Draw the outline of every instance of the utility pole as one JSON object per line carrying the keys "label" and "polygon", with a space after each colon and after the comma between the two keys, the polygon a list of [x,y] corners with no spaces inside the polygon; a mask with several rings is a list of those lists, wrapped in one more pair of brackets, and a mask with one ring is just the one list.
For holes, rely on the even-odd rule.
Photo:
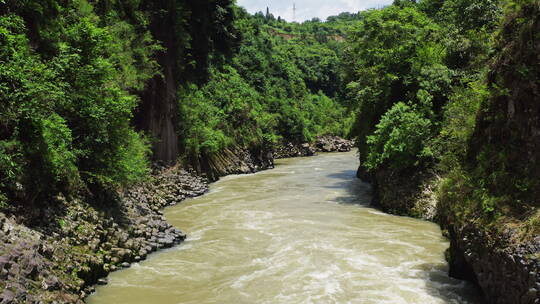
{"label": "utility pole", "polygon": [[296,21],[296,6],[294,2],[293,5],[293,22]]}

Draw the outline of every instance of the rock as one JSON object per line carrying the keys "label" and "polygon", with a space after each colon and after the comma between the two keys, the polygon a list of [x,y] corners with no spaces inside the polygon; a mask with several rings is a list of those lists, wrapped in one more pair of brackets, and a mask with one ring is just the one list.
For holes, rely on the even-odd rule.
{"label": "rock", "polygon": [[317,152],[346,152],[350,151],[354,145],[354,142],[334,136],[322,136],[317,138],[314,144],[304,143],[296,143],[288,142],[282,143],[274,147],[273,155],[276,159],[283,158],[301,156],[309,156],[313,155]]}
{"label": "rock", "polygon": [[50,291],[57,290],[60,288],[60,283],[57,277],[53,276],[50,277],[42,280],[42,281],[41,285],[42,289]]}
{"label": "rock", "polygon": [[13,303],[15,299],[15,293],[11,291],[6,289],[0,295],[0,300],[2,300],[0,303]]}
{"label": "rock", "polygon": [[347,152],[351,150],[354,145],[353,141],[346,140],[339,137],[331,136],[322,136],[317,138],[315,145],[318,151],[325,152]]}
{"label": "rock", "polygon": [[9,260],[7,256],[0,256],[0,269],[3,269],[6,264],[8,264]]}
{"label": "rock", "polygon": [[101,278],[97,280],[97,285],[106,285],[108,283],[108,279],[106,278]]}
{"label": "rock", "polygon": [[534,289],[536,288],[530,288],[521,298],[521,303],[533,303],[533,301],[538,299],[537,296],[538,290]]}
{"label": "rock", "polygon": [[[110,205],[95,207],[100,204],[96,202],[87,202],[82,198],[67,199],[63,197],[61,202],[46,207],[42,211],[37,207],[30,212],[20,214],[21,222],[32,222],[36,230],[30,229],[0,214],[0,244],[2,244],[0,260],[0,281],[11,287],[0,291],[0,303],[77,303],[80,296],[91,292],[90,284],[107,284],[107,279],[97,279],[120,267],[130,267],[130,262],[143,260],[149,252],[165,247],[171,247],[185,238],[181,231],[173,227],[166,222],[160,209],[171,203],[177,203],[187,198],[203,194],[208,190],[208,180],[175,168],[161,168],[155,179],[127,189],[117,197],[111,198]],[[241,154],[234,166],[250,172],[268,167],[250,153],[236,153]]]}

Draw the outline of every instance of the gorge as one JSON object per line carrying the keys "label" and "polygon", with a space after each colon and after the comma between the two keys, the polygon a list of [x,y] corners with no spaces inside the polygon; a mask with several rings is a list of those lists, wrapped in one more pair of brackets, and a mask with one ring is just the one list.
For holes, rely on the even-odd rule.
{"label": "gorge", "polygon": [[272,14],[272,10],[251,14],[231,0],[0,0],[0,303],[117,303],[150,302],[145,293],[164,302],[360,303],[538,303],[540,299],[540,115],[538,105],[540,93],[540,4],[538,0],[395,0],[385,7],[292,23]]}

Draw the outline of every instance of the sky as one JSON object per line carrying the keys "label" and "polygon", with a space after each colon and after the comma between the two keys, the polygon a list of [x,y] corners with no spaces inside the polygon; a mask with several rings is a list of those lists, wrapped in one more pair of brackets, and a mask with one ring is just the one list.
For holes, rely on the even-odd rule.
{"label": "sky", "polygon": [[247,9],[251,14],[260,11],[265,12],[268,6],[270,11],[276,18],[279,16],[288,21],[293,21],[293,3],[296,3],[296,17],[294,21],[300,22],[317,17],[324,21],[329,16],[336,15],[342,12],[356,12],[370,8],[378,8],[392,3],[394,0],[236,0],[239,5]]}

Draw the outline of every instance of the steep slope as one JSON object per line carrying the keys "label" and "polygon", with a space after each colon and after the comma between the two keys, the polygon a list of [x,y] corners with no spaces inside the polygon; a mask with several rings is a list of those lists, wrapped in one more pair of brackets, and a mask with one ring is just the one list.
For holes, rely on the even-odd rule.
{"label": "steep slope", "polygon": [[460,173],[453,172],[443,186],[440,205],[442,226],[449,231],[451,238],[450,258],[452,275],[477,280],[491,303],[536,303],[540,296],[540,97],[540,1],[516,1],[508,10],[504,24],[497,37],[496,55],[490,68],[488,83],[491,96],[483,106],[484,110],[480,111],[475,131],[470,141],[467,158]]}

